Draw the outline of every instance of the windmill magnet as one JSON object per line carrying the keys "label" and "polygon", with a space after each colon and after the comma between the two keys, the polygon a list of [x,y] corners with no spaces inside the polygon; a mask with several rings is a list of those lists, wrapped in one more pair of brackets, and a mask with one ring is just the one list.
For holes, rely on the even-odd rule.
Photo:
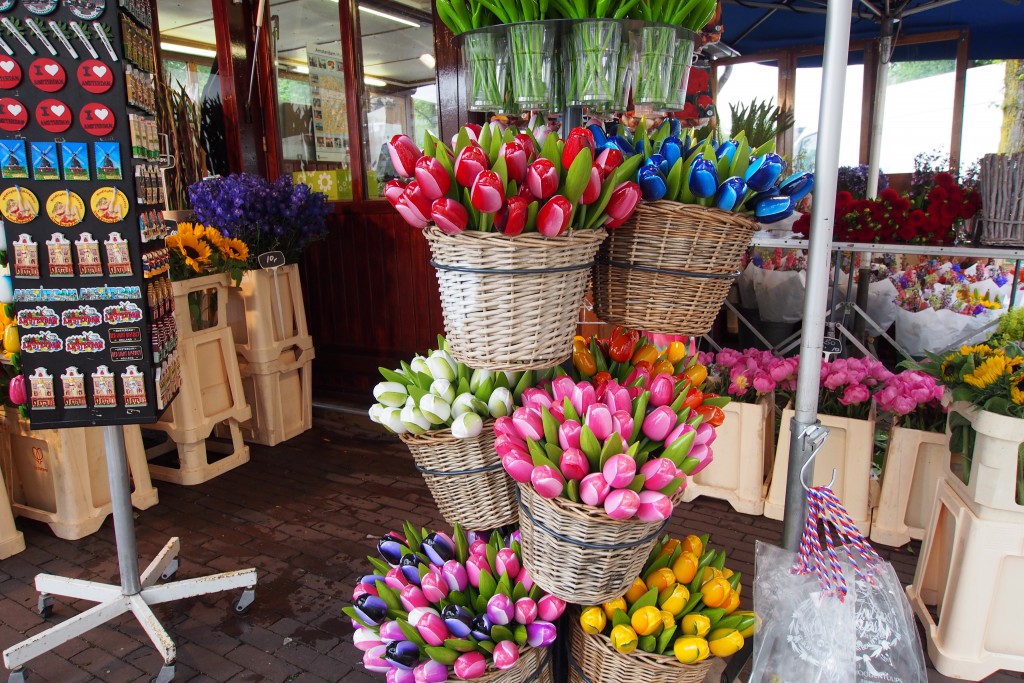
{"label": "windmill magnet", "polygon": [[29,178],[24,140],[2,140],[0,144],[0,173],[3,179],[25,179]]}
{"label": "windmill magnet", "polygon": [[95,142],[94,147],[95,164],[97,175],[97,179],[106,181],[123,179],[122,170],[122,166],[119,143],[115,142]]}
{"label": "windmill magnet", "polygon": [[88,157],[88,147],[86,142],[65,142],[60,143],[63,173],[64,179],[70,181],[87,181],[91,179]]}
{"label": "windmill magnet", "polygon": [[49,181],[60,179],[59,170],[57,164],[57,158],[56,143],[52,142],[30,142],[33,173],[33,180]]}

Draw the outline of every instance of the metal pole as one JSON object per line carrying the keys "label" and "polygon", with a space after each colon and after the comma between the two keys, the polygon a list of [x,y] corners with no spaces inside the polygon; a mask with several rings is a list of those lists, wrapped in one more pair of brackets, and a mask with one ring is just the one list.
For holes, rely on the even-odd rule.
{"label": "metal pole", "polygon": [[807,430],[816,424],[821,361],[828,289],[827,285],[834,217],[839,155],[852,8],[850,0],[828,0],[818,141],[815,164],[816,193],[812,211],[804,317],[795,411],[791,426],[792,435],[786,493],[783,546],[792,551],[797,551],[807,512],[805,493],[801,485],[800,470],[810,456],[810,443],[804,436]]}
{"label": "metal pole", "polygon": [[103,427],[113,517],[122,591],[125,596],[137,595],[141,590],[133,514],[130,493],[129,477],[123,431],[121,426],[109,425]]}
{"label": "metal pole", "polygon": [[880,171],[880,158],[882,142],[885,105],[892,50],[892,43],[895,23],[893,19],[887,18],[881,22],[881,39],[879,43],[879,53],[878,66],[874,98],[869,159],[869,172],[867,182],[867,196],[870,200],[877,196]]}

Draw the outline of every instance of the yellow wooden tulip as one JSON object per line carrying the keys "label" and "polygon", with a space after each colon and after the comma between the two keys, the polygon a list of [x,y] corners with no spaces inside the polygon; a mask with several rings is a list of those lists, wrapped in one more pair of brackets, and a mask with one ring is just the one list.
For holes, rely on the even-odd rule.
{"label": "yellow wooden tulip", "polygon": [[703,638],[691,636],[683,636],[676,639],[673,649],[677,660],[684,664],[690,664],[705,660],[710,654],[709,643]]}
{"label": "yellow wooden tulip", "polygon": [[675,575],[672,570],[665,567],[657,570],[648,577],[646,584],[648,588],[657,588],[659,593],[677,582]]}
{"label": "yellow wooden tulip", "polygon": [[18,328],[17,324],[11,323],[5,329],[3,335],[3,345],[5,352],[14,353],[20,350],[20,340]]}
{"label": "yellow wooden tulip", "polygon": [[710,580],[701,587],[702,598],[704,603],[707,607],[715,608],[722,607],[728,599],[732,591],[732,587],[726,579],[718,577]]}
{"label": "yellow wooden tulip", "polygon": [[710,631],[711,624],[709,618],[702,614],[696,613],[692,613],[684,616],[681,622],[682,634],[690,636],[705,637]]}
{"label": "yellow wooden tulip", "polygon": [[602,606],[606,615],[608,620],[612,620],[617,609],[620,609],[624,612],[628,611],[628,607],[625,598],[620,597],[602,604]]}
{"label": "yellow wooden tulip", "polygon": [[631,623],[634,631],[640,636],[656,635],[661,631],[663,624],[661,612],[657,607],[651,606],[645,606],[635,611],[631,619]]}
{"label": "yellow wooden tulip", "polygon": [[686,586],[677,583],[667,588],[659,594],[659,605],[662,609],[667,611],[674,615],[678,615],[682,612],[690,598],[690,593]]}
{"label": "yellow wooden tulip", "polygon": [[637,648],[638,642],[638,638],[637,634],[632,627],[621,624],[612,629],[610,637],[613,646],[620,654],[629,654]]}
{"label": "yellow wooden tulip", "polygon": [[699,557],[693,553],[688,551],[683,551],[673,564],[672,571],[676,580],[680,583],[689,584],[695,576],[699,562]]}
{"label": "yellow wooden tulip", "polygon": [[682,550],[691,552],[698,557],[702,555],[704,551],[702,539],[695,535],[689,535],[682,540]]}
{"label": "yellow wooden tulip", "polygon": [[607,625],[607,619],[604,610],[600,607],[596,606],[592,606],[584,609],[581,614],[580,621],[581,625],[585,632],[592,635],[602,633]]}
{"label": "yellow wooden tulip", "polygon": [[713,630],[708,637],[708,642],[711,653],[718,657],[722,658],[727,657],[742,649],[744,642],[743,636],[735,629],[722,628]]}
{"label": "yellow wooden tulip", "polygon": [[637,577],[632,585],[626,593],[625,596],[626,601],[631,605],[641,598],[648,590],[648,588],[641,577]]}

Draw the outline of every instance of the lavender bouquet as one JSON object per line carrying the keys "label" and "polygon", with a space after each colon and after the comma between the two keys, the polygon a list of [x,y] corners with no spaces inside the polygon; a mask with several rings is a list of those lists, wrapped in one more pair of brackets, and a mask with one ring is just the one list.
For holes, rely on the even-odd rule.
{"label": "lavender bouquet", "polygon": [[294,184],[289,176],[282,176],[272,182],[253,174],[244,173],[205,179],[190,186],[187,191],[193,208],[200,223],[217,228],[224,236],[241,239],[250,246],[249,268],[255,268],[258,254],[276,250],[283,252],[287,263],[298,262],[306,245],[326,237],[326,217],[330,210],[322,193],[312,192],[306,184]]}

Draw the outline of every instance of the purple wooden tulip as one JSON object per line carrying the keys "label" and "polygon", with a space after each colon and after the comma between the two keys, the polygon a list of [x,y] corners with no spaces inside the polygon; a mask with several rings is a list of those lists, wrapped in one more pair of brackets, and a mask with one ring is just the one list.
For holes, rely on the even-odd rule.
{"label": "purple wooden tulip", "polygon": [[517,140],[502,144],[498,154],[505,159],[508,177],[510,180],[514,180],[518,185],[522,185],[526,178],[528,164],[527,153],[522,143]]}
{"label": "purple wooden tulip", "polygon": [[634,425],[633,416],[627,410],[622,410],[612,413],[612,420],[613,430],[619,434],[623,443],[627,443],[632,434]]}
{"label": "purple wooden tulip", "polygon": [[506,670],[515,666],[519,659],[519,647],[512,641],[503,641],[498,643],[495,647],[492,657],[495,667],[500,670]]}
{"label": "purple wooden tulip", "polygon": [[522,407],[515,410],[512,417],[515,426],[519,436],[524,439],[531,439],[538,441],[543,439],[544,433],[541,415],[539,411],[531,408]]}
{"label": "purple wooden tulip", "polygon": [[479,173],[473,183],[471,190],[471,201],[474,207],[482,213],[491,214],[497,213],[502,207],[505,201],[505,189],[500,177],[496,172],[490,170]]}
{"label": "purple wooden tulip", "polygon": [[610,436],[614,429],[611,412],[606,405],[599,403],[594,403],[586,409],[584,420],[584,424],[590,428],[599,441],[603,442]]}
{"label": "purple wooden tulip", "polygon": [[384,658],[386,651],[386,645],[379,645],[364,652],[362,661],[364,667],[369,671],[381,673],[387,672],[393,666]]}
{"label": "purple wooden tulip", "polygon": [[527,625],[527,643],[532,647],[546,647],[551,645],[555,640],[557,636],[557,630],[554,624],[547,621],[536,621]]}
{"label": "purple wooden tulip", "polygon": [[543,157],[535,160],[528,168],[526,180],[526,185],[533,197],[539,200],[543,200],[553,195],[557,190],[560,182],[559,175],[551,161]]}
{"label": "purple wooden tulip", "polygon": [[515,607],[513,602],[510,597],[501,593],[496,593],[487,602],[486,612],[488,617],[494,625],[508,625],[513,619],[515,615]]}
{"label": "purple wooden tulip", "polygon": [[382,622],[379,628],[379,634],[382,640],[388,642],[399,640],[407,640],[407,639],[398,621],[396,620]]}
{"label": "purple wooden tulip", "polygon": [[512,418],[509,416],[503,416],[495,420],[494,431],[497,436],[506,435],[512,436],[518,439],[522,439],[513,424]]}
{"label": "purple wooden tulip", "polygon": [[[418,663],[419,657],[419,650],[416,644],[410,641],[394,641],[386,644],[383,659],[397,668],[405,670],[411,670]],[[365,654],[364,656],[364,666],[365,664]]]}
{"label": "purple wooden tulip", "polygon": [[448,535],[442,532],[434,532],[429,534],[424,538],[420,549],[426,554],[432,565],[441,566],[447,561],[454,558],[455,550],[455,543]]}
{"label": "purple wooden tulip", "polygon": [[424,156],[415,163],[415,176],[417,181],[425,194],[432,200],[439,198],[447,194],[451,185],[451,179],[441,162],[437,158]]}
{"label": "purple wooden tulip", "polygon": [[580,483],[580,498],[585,504],[593,506],[598,506],[602,505],[611,489],[604,477],[602,473],[597,472],[587,475]]}
{"label": "purple wooden tulip", "polygon": [[495,560],[495,570],[500,577],[504,572],[508,574],[510,580],[515,580],[521,568],[521,564],[519,558],[511,548],[502,548],[497,552]]}
{"label": "purple wooden tulip", "polygon": [[581,382],[576,385],[570,397],[570,402],[577,414],[582,416],[585,415],[590,406],[597,401],[595,389],[591,383],[587,382]]}
{"label": "purple wooden tulip", "polygon": [[559,469],[564,478],[578,481],[583,479],[589,472],[589,462],[585,454],[577,448],[569,448],[564,450],[559,460]]}
{"label": "purple wooden tulip", "polygon": [[357,599],[354,604],[354,608],[360,618],[365,624],[376,626],[386,619],[387,615],[387,604],[379,597],[368,594],[364,594]]}
{"label": "purple wooden tulip", "polygon": [[636,461],[628,455],[622,454],[616,454],[607,459],[602,469],[602,473],[605,480],[612,489],[622,488],[629,485],[636,475]]}
{"label": "purple wooden tulip", "polygon": [[510,453],[501,457],[502,464],[507,473],[518,483],[526,483],[531,481],[534,465],[532,458],[526,450],[521,450],[514,453]]}
{"label": "purple wooden tulip", "polygon": [[560,473],[555,468],[548,465],[543,465],[535,467],[531,474],[531,482],[539,495],[546,498],[555,498],[561,495],[564,489],[564,481]]}
{"label": "purple wooden tulip", "polygon": [[561,376],[554,379],[551,386],[551,394],[555,403],[562,404],[565,398],[570,397],[573,389],[576,385],[570,376]]}
{"label": "purple wooden tulip", "polygon": [[695,433],[695,429],[690,425],[684,422],[679,424],[674,428],[672,430],[665,439],[665,445],[666,447],[670,446],[678,439],[690,434]]}
{"label": "purple wooden tulip", "polygon": [[652,441],[658,442],[662,442],[668,435],[676,425],[677,420],[677,416],[670,406],[661,406],[656,408],[648,414],[643,423],[642,429],[645,436]]}
{"label": "purple wooden tulip", "polygon": [[410,583],[402,570],[398,567],[394,567],[385,575],[385,584],[389,587],[395,590],[400,590]]}
{"label": "purple wooden tulip", "polygon": [[492,573],[486,557],[479,555],[473,555],[466,560],[466,569],[470,585],[475,588],[479,588],[480,576],[481,572]]}
{"label": "purple wooden tulip", "polygon": [[441,615],[444,620],[446,625],[453,637],[460,638],[465,638],[471,633],[473,616],[468,610],[453,604],[448,604],[442,611]]}
{"label": "purple wooden tulip", "polygon": [[419,565],[421,562],[421,558],[413,553],[407,553],[400,559],[400,569],[410,584],[418,586],[420,582]]}
{"label": "purple wooden tulip", "polygon": [[639,507],[639,495],[630,489],[617,489],[612,491],[604,501],[604,507],[606,512],[612,519],[619,520],[624,520],[635,516]]}
{"label": "purple wooden tulip", "polygon": [[549,622],[555,622],[562,614],[567,606],[565,601],[553,595],[545,595],[538,600],[538,615],[541,620]]}
{"label": "purple wooden tulip", "polygon": [[406,186],[405,182],[398,179],[390,179],[385,185],[384,194],[386,198],[394,207],[398,199],[404,192]]}
{"label": "purple wooden tulip", "polygon": [[449,591],[464,591],[468,584],[468,576],[465,567],[456,560],[449,560],[443,566],[441,572],[444,579],[448,587]]}
{"label": "purple wooden tulip", "polygon": [[677,469],[673,462],[667,458],[655,458],[648,460],[641,468],[639,472],[645,476],[644,488],[650,490],[659,491],[672,482],[676,477]]}
{"label": "purple wooden tulip", "polygon": [[520,572],[519,576],[517,578],[517,584],[521,584],[526,591],[528,592],[533,589],[534,583],[525,565]]}
{"label": "purple wooden tulip", "polygon": [[454,168],[456,182],[463,187],[471,187],[480,173],[489,169],[489,160],[484,150],[474,143],[460,151],[455,161]]}
{"label": "purple wooden tulip", "polygon": [[443,197],[432,201],[430,212],[430,217],[440,230],[448,234],[455,235],[465,231],[469,220],[469,214],[461,203],[451,198]]}
{"label": "purple wooden tulip", "polygon": [[573,207],[567,198],[561,195],[554,195],[540,209],[537,218],[537,226],[538,232],[547,237],[555,237],[562,234],[568,226],[571,219]]}
{"label": "purple wooden tulip", "polygon": [[513,452],[526,451],[526,441],[517,436],[511,436],[503,434],[496,438],[495,443],[495,449],[498,455],[502,457]]}
{"label": "purple wooden tulip", "polygon": [[658,374],[651,382],[649,390],[651,393],[649,401],[651,405],[656,407],[665,406],[671,404],[673,400],[675,391],[675,380],[671,375],[663,374]]}
{"label": "purple wooden tulip", "polygon": [[566,420],[559,425],[559,445],[563,450],[580,448],[580,438],[582,426],[574,420]]}
{"label": "purple wooden tulip", "polygon": [[628,181],[622,183],[615,188],[612,193],[605,211],[611,219],[618,221],[623,221],[629,218],[635,209],[641,197],[641,192],[639,187],[635,182]]}
{"label": "purple wooden tulip", "polygon": [[563,147],[561,160],[563,169],[569,169],[578,154],[584,149],[589,149],[592,154],[594,150],[594,141],[592,133],[581,127],[577,127],[570,131]]}
{"label": "purple wooden tulip", "polygon": [[388,149],[391,161],[398,175],[404,177],[413,177],[416,163],[423,154],[410,137],[403,134],[399,134],[392,137],[388,144]]}
{"label": "purple wooden tulip", "polygon": [[489,640],[492,627],[493,629],[493,624],[490,619],[486,614],[473,618],[471,635],[478,640]]}
{"label": "purple wooden tulip", "polygon": [[447,596],[449,589],[446,581],[441,574],[433,571],[422,577],[420,588],[424,596],[430,604],[438,603]]}
{"label": "purple wooden tulip", "polygon": [[521,400],[523,406],[533,409],[539,413],[542,406],[550,409],[553,403],[551,395],[541,388],[529,388],[523,391]]}
{"label": "purple wooden tulip", "polygon": [[607,146],[596,156],[595,165],[599,171],[602,181],[607,179],[624,160],[622,151],[613,146]]}
{"label": "purple wooden tulip", "polygon": [[448,680],[449,672],[449,668],[445,665],[433,660],[428,659],[418,665],[413,671],[414,675],[414,679],[413,683],[443,683]]}
{"label": "purple wooden tulip", "polygon": [[370,649],[384,644],[380,636],[368,628],[361,627],[356,629],[353,635],[353,642],[357,649],[365,652]]}
{"label": "purple wooden tulip", "polygon": [[505,204],[496,216],[496,225],[501,232],[508,236],[515,236],[521,234],[525,228],[528,216],[528,204],[527,200],[519,196],[512,196],[507,198]]}
{"label": "purple wooden tulip", "polygon": [[484,657],[480,652],[475,651],[464,653],[455,660],[454,669],[456,676],[463,680],[471,680],[483,676],[486,671],[486,661]]}
{"label": "purple wooden tulip", "polygon": [[400,593],[400,597],[402,604],[406,611],[412,610],[418,607],[427,607],[430,603],[424,595],[420,587],[415,585],[408,585],[403,588]]}
{"label": "purple wooden tulip", "polygon": [[581,204],[586,205],[590,205],[594,203],[599,199],[602,189],[602,179],[599,171],[597,167],[592,167],[590,173],[588,183],[580,199]]}
{"label": "purple wooden tulip", "polygon": [[435,646],[442,646],[445,640],[451,637],[450,633],[441,617],[435,614],[426,614],[416,623],[416,628],[420,635],[428,645]]}
{"label": "purple wooden tulip", "polygon": [[515,602],[515,620],[517,624],[528,625],[532,623],[537,619],[538,611],[537,603],[533,599],[528,597],[524,597]]}
{"label": "purple wooden tulip", "polygon": [[665,495],[657,491],[646,490],[639,493],[639,505],[636,512],[637,518],[644,522],[653,522],[662,521],[669,518],[673,511],[673,505],[670,499]]}
{"label": "purple wooden tulip", "polygon": [[[415,683],[416,681],[414,670],[412,671],[405,670],[392,667],[386,673],[385,679],[386,683]],[[419,668],[420,664],[416,667]]]}

